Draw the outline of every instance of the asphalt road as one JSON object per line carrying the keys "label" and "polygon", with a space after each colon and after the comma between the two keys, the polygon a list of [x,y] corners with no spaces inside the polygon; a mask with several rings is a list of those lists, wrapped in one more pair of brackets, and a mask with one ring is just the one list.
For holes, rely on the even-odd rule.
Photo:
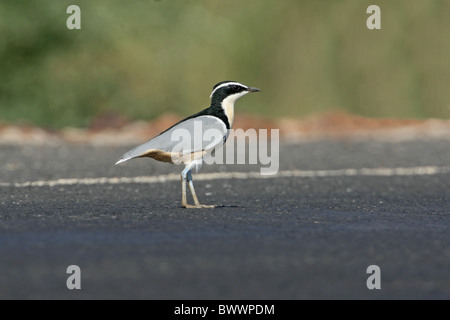
{"label": "asphalt road", "polygon": [[[245,179],[212,178],[208,180],[194,180],[200,201],[221,206],[214,209],[192,210],[180,208],[180,181],[148,183],[105,183],[80,184],[73,180],[71,184],[24,186],[25,182],[78,178],[156,176],[179,172],[181,168],[147,159],[134,160],[122,166],[113,165],[128,148],[72,145],[38,146],[16,146],[0,145],[0,299],[450,299],[450,140],[391,142],[347,140],[343,141],[317,141],[281,145],[280,171],[289,173],[293,170],[324,172],[307,177],[281,176],[268,179],[249,178]],[[326,174],[339,169],[427,167],[445,168],[430,173],[394,174]],[[203,166],[201,173],[260,171],[257,165]],[[81,270],[81,290],[69,290],[66,286],[68,265],[78,265]],[[381,289],[369,290],[366,285],[369,265],[379,265]]]}

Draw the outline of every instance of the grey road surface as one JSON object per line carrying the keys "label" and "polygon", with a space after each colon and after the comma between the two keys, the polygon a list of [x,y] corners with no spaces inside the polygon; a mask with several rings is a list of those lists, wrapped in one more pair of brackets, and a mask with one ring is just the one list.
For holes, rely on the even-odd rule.
{"label": "grey road surface", "polygon": [[[214,209],[193,210],[180,208],[181,193],[179,180],[143,183],[100,178],[155,176],[170,177],[182,168],[148,159],[137,159],[120,166],[113,165],[129,147],[89,146],[71,144],[20,146],[0,145],[0,299],[450,299],[450,141],[434,139],[425,141],[384,142],[367,140],[319,141],[282,144],[280,150],[280,171],[286,174],[266,179],[256,177],[230,178],[226,174],[204,180],[194,180],[200,201],[220,206]],[[203,167],[200,173],[259,172],[259,165],[215,165]],[[81,290],[68,290],[66,268],[75,264],[81,269]],[[373,264],[379,266],[381,289],[369,290],[366,283],[369,276],[366,269]],[[377,169],[370,172],[352,169]],[[391,168],[386,173],[378,168]],[[412,168],[408,172],[397,168]],[[89,184],[85,178],[95,178]]]}

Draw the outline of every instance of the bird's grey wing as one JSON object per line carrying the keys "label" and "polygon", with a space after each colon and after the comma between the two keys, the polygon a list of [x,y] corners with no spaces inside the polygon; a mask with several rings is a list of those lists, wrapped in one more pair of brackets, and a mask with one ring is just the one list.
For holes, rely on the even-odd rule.
{"label": "bird's grey wing", "polygon": [[161,134],[142,144],[124,154],[116,164],[138,157],[142,157],[153,152],[160,152],[168,154],[176,153],[184,155],[194,152],[211,150],[217,146],[223,144],[228,135],[228,131],[224,122],[218,118],[213,116],[206,115],[194,118],[190,118],[175,125]]}

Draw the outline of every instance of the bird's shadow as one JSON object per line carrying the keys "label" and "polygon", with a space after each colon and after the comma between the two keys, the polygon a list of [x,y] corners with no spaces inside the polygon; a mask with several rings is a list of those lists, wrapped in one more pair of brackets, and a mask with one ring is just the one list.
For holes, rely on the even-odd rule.
{"label": "bird's shadow", "polygon": [[244,208],[244,206],[232,205],[217,205],[212,209],[225,208]]}
{"label": "bird's shadow", "polygon": [[[244,208],[244,206],[232,205],[216,205],[212,208],[208,208],[210,209],[214,209],[231,208]],[[184,209],[187,209],[182,206],[177,207],[179,208]],[[207,208],[206,208],[204,209],[209,209]]]}

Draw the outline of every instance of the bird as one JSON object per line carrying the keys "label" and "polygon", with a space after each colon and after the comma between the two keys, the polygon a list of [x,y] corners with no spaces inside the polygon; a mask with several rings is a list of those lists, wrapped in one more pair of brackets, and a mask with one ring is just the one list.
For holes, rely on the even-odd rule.
{"label": "bird", "polygon": [[[199,169],[201,166],[205,157],[211,154],[214,149],[224,144],[228,137],[234,121],[234,105],[237,100],[247,94],[253,92],[259,92],[260,88],[250,87],[236,81],[222,81],[214,85],[210,97],[210,106],[180,121],[146,142],[125,153],[116,163],[116,165],[135,158],[148,157],[159,161],[177,164],[184,164],[185,166],[181,173],[181,180],[182,198],[181,205],[185,208],[213,208],[217,206],[213,205],[205,205],[200,203],[196,194],[194,186],[191,172],[193,168]],[[221,137],[211,142],[207,141],[203,141],[203,134],[209,130],[216,130],[213,132],[220,132]],[[189,136],[187,145],[180,149],[179,137],[180,133]],[[186,187],[188,185],[194,202],[194,206],[187,203]],[[201,129],[201,134],[197,134],[199,129]]]}

